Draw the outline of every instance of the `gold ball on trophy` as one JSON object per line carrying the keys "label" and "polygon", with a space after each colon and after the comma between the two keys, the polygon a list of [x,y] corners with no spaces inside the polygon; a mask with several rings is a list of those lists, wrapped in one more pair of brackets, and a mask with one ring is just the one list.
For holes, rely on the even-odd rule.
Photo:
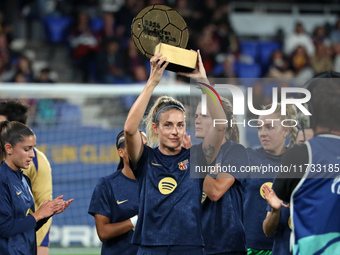
{"label": "gold ball on trophy", "polygon": [[181,48],[185,48],[189,38],[187,26],[182,16],[176,10],[164,5],[153,5],[145,8],[139,12],[132,22],[132,38],[136,46],[142,54],[149,58],[151,58],[154,54],[155,48],[159,43],[163,43]]}

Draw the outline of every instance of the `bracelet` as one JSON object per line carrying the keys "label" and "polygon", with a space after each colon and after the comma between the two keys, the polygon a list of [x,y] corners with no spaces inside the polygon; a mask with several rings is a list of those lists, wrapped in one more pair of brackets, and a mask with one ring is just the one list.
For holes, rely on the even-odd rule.
{"label": "bracelet", "polygon": [[138,217],[138,216],[139,215],[136,215],[132,217],[131,216],[130,220],[133,225],[134,229],[137,223]]}

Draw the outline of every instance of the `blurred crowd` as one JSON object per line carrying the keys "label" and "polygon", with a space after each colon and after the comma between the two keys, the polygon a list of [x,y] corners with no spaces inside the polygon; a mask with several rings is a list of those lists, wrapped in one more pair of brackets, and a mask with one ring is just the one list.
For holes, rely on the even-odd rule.
{"label": "blurred crowd", "polygon": [[[190,38],[187,47],[189,49],[200,49],[201,53],[208,76],[226,78],[298,78],[309,79],[316,73],[333,70],[340,72],[340,17],[335,24],[320,24],[310,33],[306,32],[302,22],[296,22],[295,27],[290,34],[275,36],[270,40],[271,47],[263,46],[267,54],[261,55],[259,42],[239,36],[229,18],[229,8],[226,1],[212,0],[199,0],[195,1],[183,0],[38,0],[18,0],[14,1],[2,0],[0,6],[0,80],[4,82],[31,83],[53,83],[58,82],[52,74],[54,70],[47,66],[34,73],[32,67],[32,58],[22,50],[18,51],[11,47],[16,38],[14,29],[15,18],[24,19],[27,24],[33,21],[40,21],[45,29],[46,45],[62,45],[67,52],[74,71],[80,73],[80,82],[85,83],[112,84],[125,84],[143,82],[147,79],[149,70],[149,61],[136,48],[131,39],[131,23],[134,17],[145,7],[152,4],[164,4],[174,8],[183,16],[189,29]],[[16,10],[8,13],[8,7],[16,3]],[[256,93],[260,97],[264,92],[259,88]],[[176,77],[178,82],[188,81],[180,77]]]}
{"label": "blurred crowd", "polygon": [[[19,14],[28,20],[40,19],[46,29],[46,44],[62,43],[68,51],[70,60],[75,68],[82,72],[81,82],[86,83],[91,82],[100,83],[117,84],[139,82],[145,81],[148,75],[148,60],[139,53],[131,40],[131,22],[140,10],[151,4],[165,4],[178,10],[188,24],[190,38],[187,48],[200,49],[208,75],[216,77],[239,77],[237,63],[259,62],[254,56],[247,56],[247,50],[243,48],[242,40],[234,29],[229,19],[229,8],[225,1],[211,0],[190,1],[186,0],[151,0],[147,1],[133,0],[66,0],[53,1],[41,0],[39,1],[21,1]],[[315,27],[312,33],[306,33],[303,23],[297,22],[294,31],[290,34],[279,37],[273,37],[273,42],[277,42],[279,46],[273,50],[264,65],[260,63],[260,71],[258,77],[292,78],[297,77],[309,78],[315,73],[330,70],[340,71],[340,19],[334,24],[326,24]],[[13,52],[9,46],[14,38],[12,19],[1,9],[0,18],[0,73],[2,81],[21,82],[53,82],[49,77],[49,69],[45,68],[37,75],[33,74],[30,59],[20,52]]]}

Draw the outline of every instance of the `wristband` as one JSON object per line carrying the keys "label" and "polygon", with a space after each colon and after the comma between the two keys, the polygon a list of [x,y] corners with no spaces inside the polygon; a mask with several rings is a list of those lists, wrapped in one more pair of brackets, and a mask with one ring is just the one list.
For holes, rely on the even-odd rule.
{"label": "wristband", "polygon": [[134,229],[137,223],[138,217],[138,216],[139,215],[136,215],[132,217],[131,216],[130,220],[133,225]]}

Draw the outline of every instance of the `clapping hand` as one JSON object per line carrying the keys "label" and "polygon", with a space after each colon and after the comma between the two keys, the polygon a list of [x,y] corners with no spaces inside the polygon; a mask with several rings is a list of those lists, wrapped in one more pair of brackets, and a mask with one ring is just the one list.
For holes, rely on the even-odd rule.
{"label": "clapping hand", "polygon": [[70,203],[74,201],[74,199],[72,199],[65,201],[63,199],[63,195],[62,195],[52,200],[53,201],[48,200],[42,203],[38,210],[34,213],[31,215],[38,221],[42,219],[47,218],[55,214],[58,214],[64,211],[70,204]]}
{"label": "clapping hand", "polygon": [[264,197],[271,208],[276,209],[274,210],[278,210],[282,207],[281,206],[288,208],[289,208],[289,204],[282,203],[284,202],[278,198],[274,190],[272,190],[266,183],[262,188],[263,193]]}

